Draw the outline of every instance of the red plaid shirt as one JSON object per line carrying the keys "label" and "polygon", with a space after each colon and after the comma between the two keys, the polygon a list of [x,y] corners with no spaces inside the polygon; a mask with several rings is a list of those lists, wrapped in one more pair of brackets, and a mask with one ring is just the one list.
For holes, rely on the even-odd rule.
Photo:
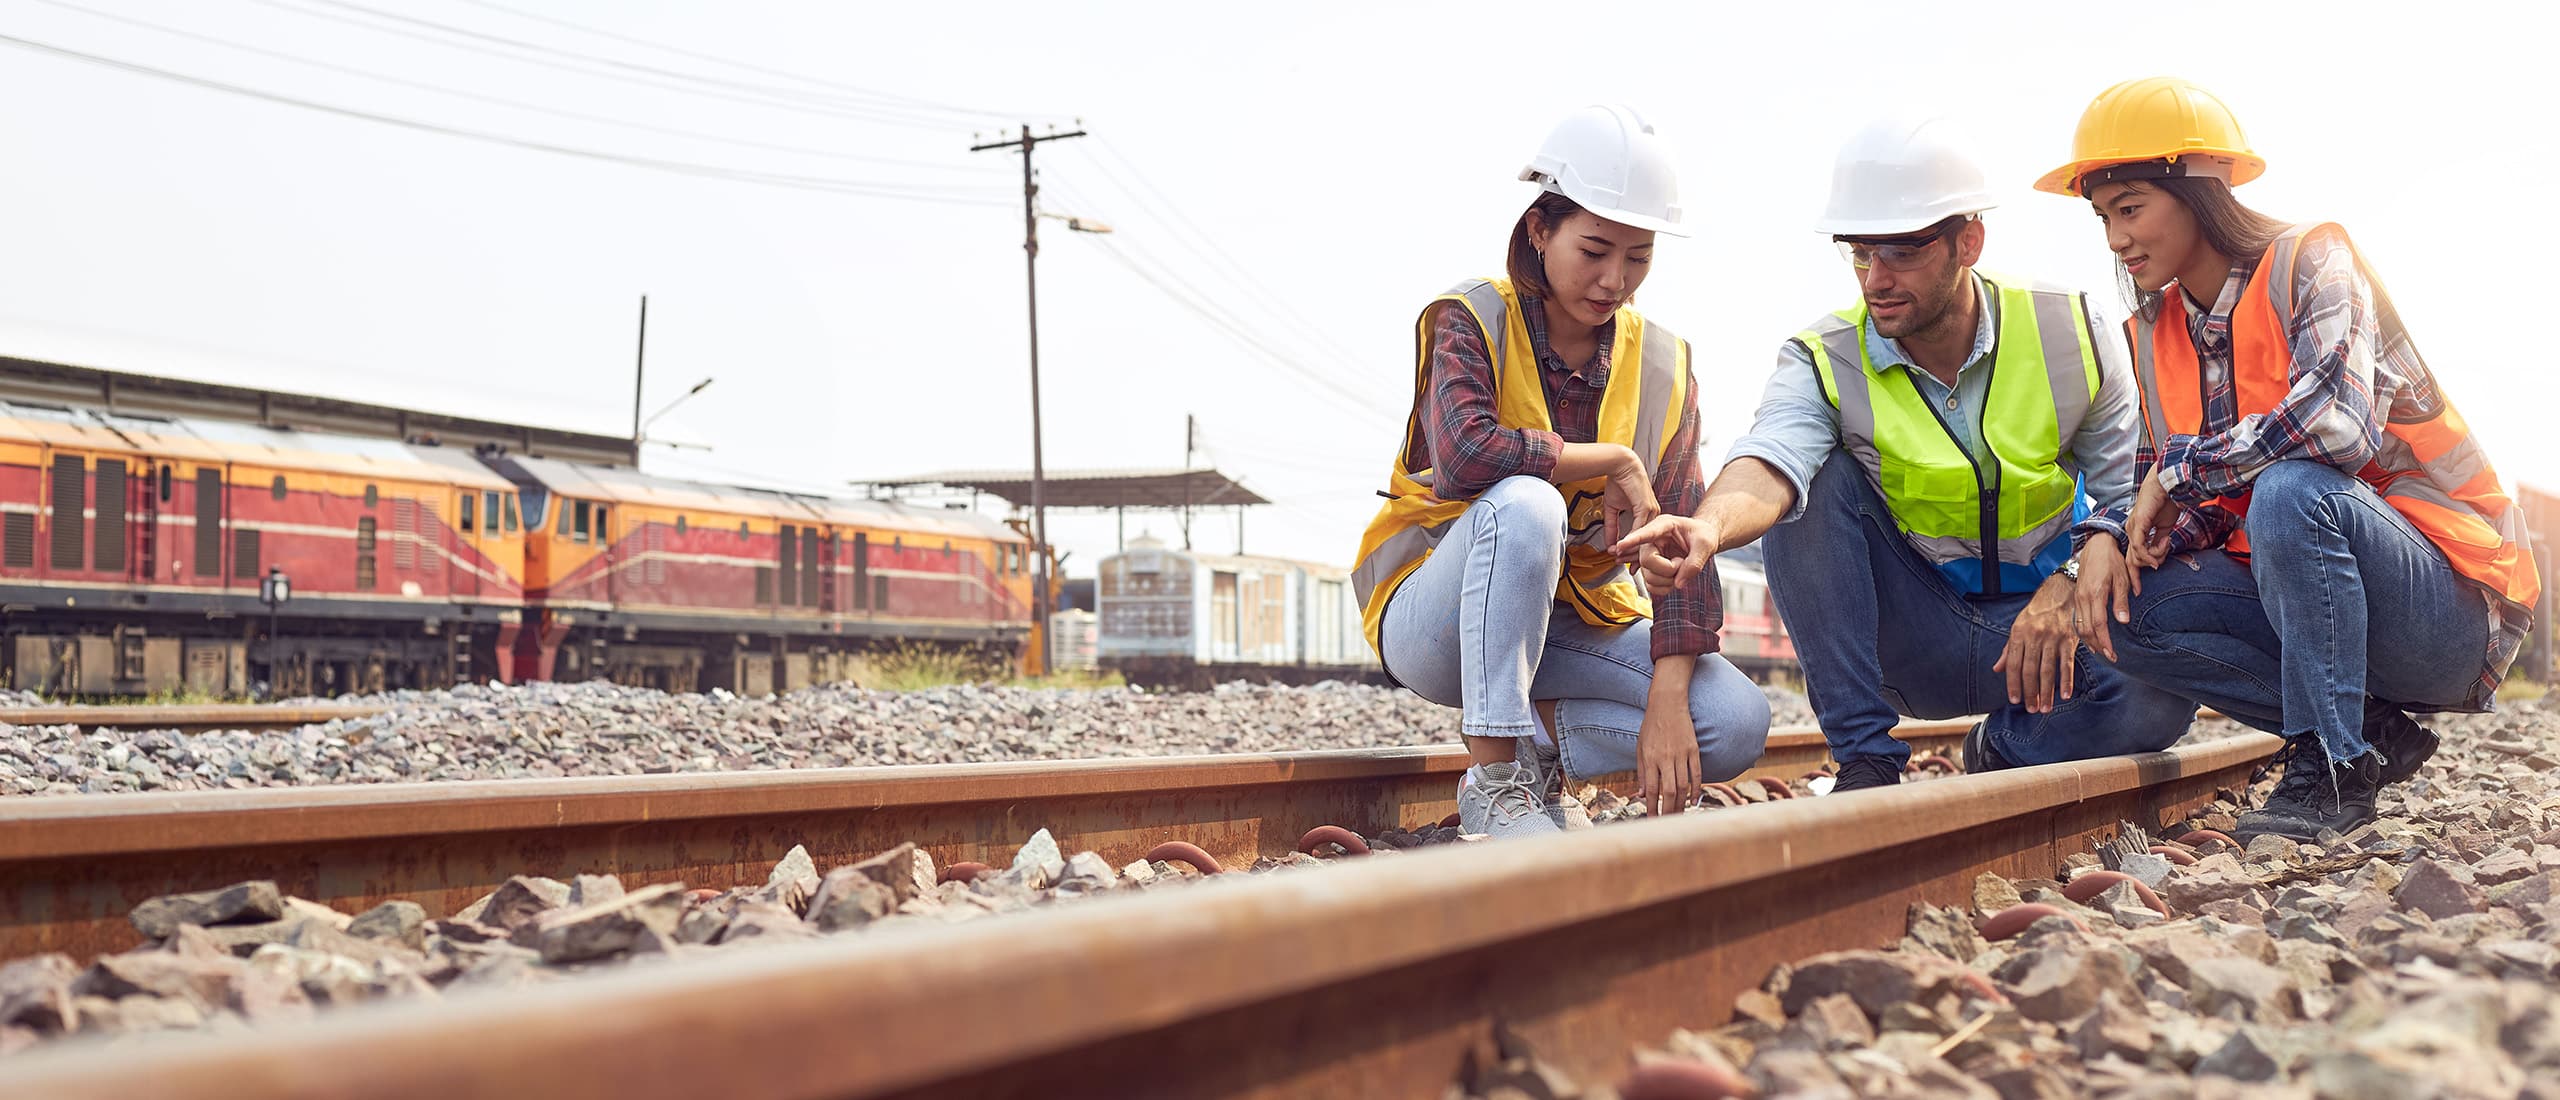
{"label": "red plaid shirt", "polygon": [[[1563,444],[1596,442],[1601,401],[1610,374],[1614,320],[1601,327],[1594,356],[1578,368],[1566,363],[1548,344],[1547,320],[1541,299],[1522,294],[1521,313],[1537,360],[1553,431],[1508,428],[1499,424],[1495,395],[1496,370],[1474,317],[1453,303],[1442,303],[1431,312],[1430,380],[1411,450],[1431,456],[1434,495],[1443,500],[1472,499],[1506,476],[1550,477]],[[1651,643],[1654,658],[1717,652],[1722,615],[1720,585],[1712,562],[1692,582],[1656,601]],[[1706,485],[1698,453],[1699,417],[1693,372],[1677,432],[1654,475],[1653,488],[1662,511],[1690,516],[1703,501]]]}

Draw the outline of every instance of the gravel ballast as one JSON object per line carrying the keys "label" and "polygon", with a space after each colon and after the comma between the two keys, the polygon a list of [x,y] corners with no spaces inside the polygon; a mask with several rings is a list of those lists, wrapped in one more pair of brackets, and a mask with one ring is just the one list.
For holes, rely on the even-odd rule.
{"label": "gravel ballast", "polygon": [[[0,796],[725,771],[750,769],[927,764],[1409,746],[1456,742],[1459,714],[1400,689],[1333,683],[1304,686],[1232,684],[1197,693],[961,686],[900,693],[834,685],[756,699],[723,692],[677,694],[592,683],[467,686],[443,691],[345,697],[331,702],[388,707],[386,714],[274,732],[83,731],[74,726],[0,726]],[[1801,695],[1769,689],[1778,724],[1811,720]]]}

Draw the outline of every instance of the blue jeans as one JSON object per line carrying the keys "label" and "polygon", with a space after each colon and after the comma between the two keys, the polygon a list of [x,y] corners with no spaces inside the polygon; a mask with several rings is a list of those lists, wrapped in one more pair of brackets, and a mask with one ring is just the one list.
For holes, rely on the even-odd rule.
{"label": "blue jeans", "polygon": [[[1644,710],[1653,676],[1649,620],[1622,627],[1592,627],[1554,599],[1564,560],[1565,503],[1553,485],[1535,478],[1512,476],[1484,491],[1450,527],[1435,552],[1394,590],[1381,629],[1384,663],[1395,680],[1432,702],[1461,708],[1461,732],[1472,737],[1529,737],[1538,729],[1532,701],[1555,700],[1556,735],[1566,775],[1583,778],[1634,770]],[[1719,654],[1699,655],[1689,686],[1689,707],[1706,781],[1728,780],[1750,766],[1762,752],[1771,716],[1764,693]]]}
{"label": "blue jeans", "polygon": [[2482,671],[2492,623],[2484,595],[2461,580],[2438,549],[2360,479],[2317,461],[2288,460],[2269,466],[2254,481],[2246,528],[2252,554],[2245,562],[2219,550],[2176,556],[2161,568],[2144,573],[2130,622],[2112,627],[2119,667],[2130,676],[2195,699],[2249,725],[2285,736],[2316,732],[2333,762],[2353,761],[2370,747],[2361,734],[2367,694],[2415,710],[2462,709]]}
{"label": "blue jeans", "polygon": [[1906,541],[1853,457],[1836,451],[1811,480],[1802,516],[1772,528],[1764,538],[1769,586],[1795,647],[1813,707],[1838,762],[1871,756],[1906,762],[1911,750],[1890,733],[1899,716],[1940,719],[1987,712],[1985,735],[1993,752],[2013,764],[2037,764],[2164,749],[2182,736],[2194,716],[2191,702],[2136,683],[2080,650],[2071,697],[2042,715],[2008,702],[2005,676],[1992,668],[2007,644],[2010,626],[2032,594],[1969,600]]}

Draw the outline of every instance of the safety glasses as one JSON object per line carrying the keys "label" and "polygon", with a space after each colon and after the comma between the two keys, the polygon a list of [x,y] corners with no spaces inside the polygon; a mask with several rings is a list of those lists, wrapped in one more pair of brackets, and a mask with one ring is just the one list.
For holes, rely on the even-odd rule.
{"label": "safety glasses", "polygon": [[1879,265],[1891,271],[1911,271],[1924,266],[1928,247],[1967,223],[1962,219],[1955,219],[1920,236],[1897,238],[1888,243],[1874,243],[1862,240],[1835,239],[1835,244],[1844,258],[1855,268],[1863,271]]}

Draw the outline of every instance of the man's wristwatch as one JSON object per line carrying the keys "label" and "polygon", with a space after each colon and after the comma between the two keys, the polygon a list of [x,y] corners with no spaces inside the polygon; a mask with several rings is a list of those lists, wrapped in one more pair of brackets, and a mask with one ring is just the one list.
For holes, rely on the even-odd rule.
{"label": "man's wristwatch", "polygon": [[2080,574],[2080,559],[2076,555],[2064,562],[2058,571],[2068,579],[2076,583]]}

